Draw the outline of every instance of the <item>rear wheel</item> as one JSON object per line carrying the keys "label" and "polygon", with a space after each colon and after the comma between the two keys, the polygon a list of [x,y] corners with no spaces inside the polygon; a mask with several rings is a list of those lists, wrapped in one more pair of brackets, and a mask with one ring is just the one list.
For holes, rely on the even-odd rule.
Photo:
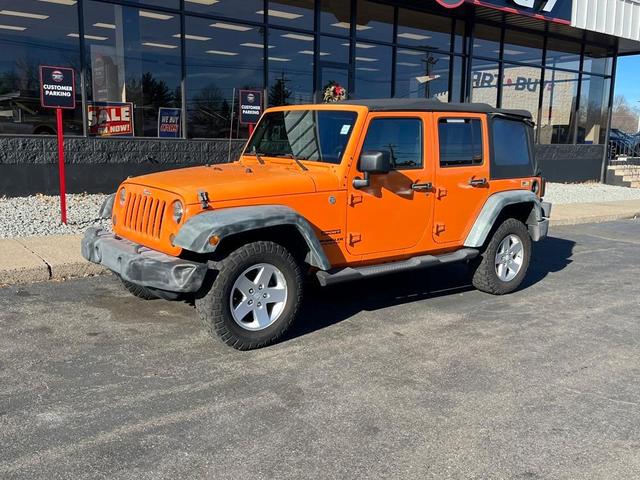
{"label": "rear wheel", "polygon": [[290,252],[282,246],[273,242],[259,241],[241,246],[216,264],[217,275],[209,291],[203,296],[196,298],[196,309],[206,329],[229,345],[241,351],[266,346],[275,342],[288,330],[295,318],[302,296],[302,275],[298,264]]}
{"label": "rear wheel", "polygon": [[518,288],[526,275],[530,261],[532,242],[526,225],[514,218],[508,218],[495,230],[484,251],[472,264],[472,283],[478,290],[496,295],[500,295],[512,292]]}

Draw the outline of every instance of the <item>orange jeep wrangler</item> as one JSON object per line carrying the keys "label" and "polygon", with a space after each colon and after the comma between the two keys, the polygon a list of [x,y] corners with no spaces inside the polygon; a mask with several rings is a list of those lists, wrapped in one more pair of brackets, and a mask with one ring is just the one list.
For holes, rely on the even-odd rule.
{"label": "orange jeep wrangler", "polygon": [[387,99],[316,105],[285,106],[266,110],[240,158],[234,162],[174,170],[127,179],[103,205],[100,216],[111,219],[114,234],[96,228],[88,229],[82,244],[83,257],[112,269],[130,292],[142,298],[173,298],[192,293],[198,313],[207,329],[238,350],[267,346],[281,337],[293,323],[301,301],[305,277],[313,275],[322,286],[453,262],[468,262],[474,287],[494,295],[515,291],[527,273],[533,242],[547,236],[551,204],[542,201],[545,181],[539,176],[533,154],[533,124],[529,112],[496,109],[484,104],[448,104],[435,101]]}

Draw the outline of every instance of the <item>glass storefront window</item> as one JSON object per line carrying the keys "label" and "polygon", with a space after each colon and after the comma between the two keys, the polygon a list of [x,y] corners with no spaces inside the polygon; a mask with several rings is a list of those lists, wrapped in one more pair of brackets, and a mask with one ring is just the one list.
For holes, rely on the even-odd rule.
{"label": "glass storefront window", "polygon": [[578,136],[577,143],[594,144],[599,144],[604,143],[607,124],[608,108],[610,85],[610,79],[601,77],[584,75],[582,79],[580,100],[578,116]]}
{"label": "glass storefront window", "polygon": [[541,86],[541,69],[533,66],[525,66],[504,64],[502,96],[501,107],[505,108],[527,110],[532,114],[534,121],[537,119]]}
{"label": "glass storefront window", "polygon": [[466,63],[464,57],[454,56],[453,59],[453,63],[451,71],[451,83],[450,102],[462,102],[463,100],[464,90],[463,86],[464,70]]}
{"label": "glass storefront window", "polygon": [[373,98],[389,98],[391,95],[391,87],[392,79],[390,73],[392,69],[392,48],[379,45],[365,51],[358,50],[355,59],[355,75],[356,81],[355,92],[358,99]]}
{"label": "glass storefront window", "polygon": [[181,108],[180,21],[178,16],[149,10],[91,1],[86,1],[84,12],[85,42],[87,71],[89,134],[103,136],[119,135],[158,136],[158,117],[160,108]]}
{"label": "glass storefront window", "polygon": [[591,45],[586,45],[584,54],[583,71],[593,74],[602,75],[606,76],[611,75],[613,63],[613,53],[607,49]]}
{"label": "glass storefront window", "polygon": [[185,0],[185,9],[189,11],[205,14],[222,16],[244,21],[262,22],[264,19],[264,0]]}
{"label": "glass storefront window", "polygon": [[398,14],[398,24],[397,43],[409,47],[420,48],[424,48],[449,52],[451,48],[451,37],[452,21],[449,19],[417,11],[400,8]]}
{"label": "glass storefront window", "polygon": [[[237,94],[239,89],[263,89],[263,61],[264,49],[262,28],[234,23],[222,26],[210,20],[192,17],[186,17],[186,39],[193,38],[186,43],[186,68],[188,136],[194,138],[228,138],[230,134],[234,138],[244,138],[248,136],[248,128],[238,124],[237,107],[238,98]],[[277,47],[270,43],[268,47],[269,56]],[[232,108],[234,112],[233,120],[231,116]]]}
{"label": "glass storefront window", "polygon": [[[349,63],[349,51],[350,43],[348,39],[337,38],[333,37],[324,36],[320,38],[320,45],[319,62],[336,62],[345,64]],[[366,51],[369,47],[363,47],[361,42],[359,50]],[[310,55],[313,55],[313,48],[310,48]],[[306,50],[305,53],[309,54]]]}
{"label": "glass storefront window", "polygon": [[500,47],[501,31],[499,28],[477,23],[474,30],[473,47],[473,57],[499,58],[500,54]]}
{"label": "glass storefront window", "polygon": [[512,30],[506,30],[505,35],[503,57],[505,61],[527,63],[538,66],[542,66],[543,50],[543,37],[539,35],[534,35]]}
{"label": "glass storefront window", "polygon": [[[55,134],[57,128],[55,110],[40,108],[40,92],[39,65],[51,65],[73,67],[77,73],[80,69],[80,60],[77,9],[75,5],[48,3],[31,0],[1,0],[0,10],[12,12],[12,14],[2,14],[0,34],[0,134]],[[64,111],[64,132],[70,135],[82,135],[83,131],[82,127],[81,100],[78,75],[76,75],[77,95],[76,103],[78,107],[73,111]]]}
{"label": "glass storefront window", "polygon": [[270,24],[291,28],[298,28],[302,29],[313,30],[314,26],[314,0],[269,0],[269,6],[267,20]]}
{"label": "glass storefront window", "polygon": [[578,71],[580,67],[580,63],[581,45],[576,42],[561,40],[549,37],[548,41],[546,59],[546,67],[551,68],[561,68]]}
{"label": "glass storefront window", "polygon": [[350,32],[351,16],[351,7],[349,1],[339,0],[318,0],[320,3],[320,28],[323,33],[329,33],[338,35],[349,36]]}
{"label": "glass storefront window", "polygon": [[313,79],[314,64],[313,56],[302,52],[313,51],[313,36],[289,32],[282,30],[270,29],[269,34],[269,42],[274,48],[270,49],[268,58],[269,64],[269,82],[267,96],[268,105],[272,106],[307,103],[312,102]]}
{"label": "glass storefront window", "polygon": [[450,60],[449,55],[420,51],[421,55],[410,58],[401,58],[399,55],[396,64],[396,79],[395,96],[401,98],[434,98],[447,103],[449,96],[449,72]]}
{"label": "glass storefront window", "polygon": [[499,64],[492,62],[478,59],[474,59],[472,65],[471,83],[472,87],[472,101],[476,103],[486,103],[493,106],[497,106],[497,99],[499,76]]}
{"label": "glass storefront window", "polygon": [[372,2],[365,0],[358,0],[357,5],[357,18],[356,35],[361,38],[387,42],[393,41],[394,7]]}
{"label": "glass storefront window", "polygon": [[466,26],[465,22],[461,20],[455,20],[454,29],[454,52],[459,53],[466,53],[466,46],[467,42],[465,38]]}
{"label": "glass storefront window", "polygon": [[[142,6],[159,7],[175,9],[181,8],[179,6],[179,0],[129,0],[134,3],[138,3]],[[190,0],[185,0],[186,3]],[[203,0],[200,0],[201,4]]]}
{"label": "glass storefront window", "polygon": [[539,128],[539,143],[546,144],[572,144],[575,121],[575,113],[579,73],[561,71],[547,70],[545,74],[545,81],[543,95],[543,103]]}

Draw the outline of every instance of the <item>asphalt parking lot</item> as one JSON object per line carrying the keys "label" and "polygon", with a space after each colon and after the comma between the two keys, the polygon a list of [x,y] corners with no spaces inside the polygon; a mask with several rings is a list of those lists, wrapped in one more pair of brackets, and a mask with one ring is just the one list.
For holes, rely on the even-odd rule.
{"label": "asphalt parking lot", "polygon": [[604,224],[558,227],[546,241],[536,246],[534,263],[523,289],[506,297],[493,297],[474,290],[466,283],[463,265],[310,291],[297,329],[282,343],[259,351],[237,352],[209,338],[201,330],[190,304],[159,301],[144,302],[128,295],[111,276],[0,289],[0,478],[217,479],[375,479],[386,478],[543,479],[639,478],[640,469],[640,220]]}

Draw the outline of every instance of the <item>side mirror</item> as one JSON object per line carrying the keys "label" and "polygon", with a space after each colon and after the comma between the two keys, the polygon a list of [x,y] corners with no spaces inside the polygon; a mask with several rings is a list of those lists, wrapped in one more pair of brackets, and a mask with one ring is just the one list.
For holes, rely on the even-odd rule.
{"label": "side mirror", "polygon": [[356,189],[365,188],[370,186],[370,174],[385,174],[392,170],[391,156],[388,151],[366,151],[361,154],[359,162],[359,170],[364,173],[364,178],[354,178],[353,185]]}

